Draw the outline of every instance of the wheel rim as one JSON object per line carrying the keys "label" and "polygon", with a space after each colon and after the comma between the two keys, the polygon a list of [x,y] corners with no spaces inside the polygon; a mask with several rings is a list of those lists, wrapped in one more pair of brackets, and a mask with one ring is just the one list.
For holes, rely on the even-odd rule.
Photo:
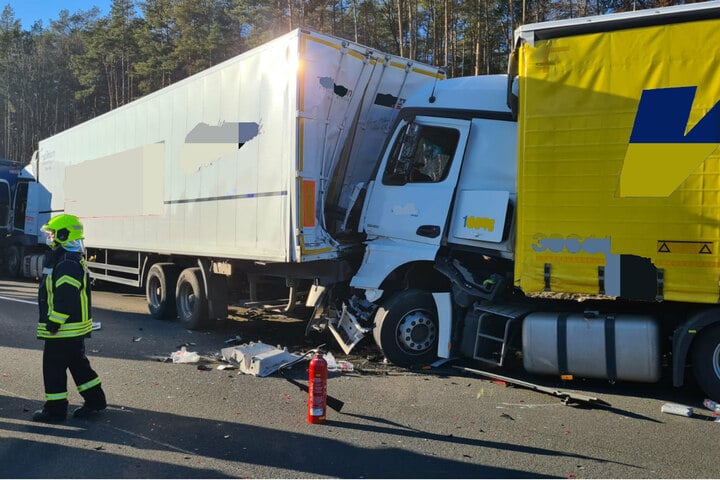
{"label": "wheel rim", "polygon": [[396,338],[399,346],[404,352],[412,354],[421,354],[431,348],[436,339],[437,333],[433,315],[427,310],[418,309],[410,312],[404,316],[398,325]]}
{"label": "wheel rim", "polygon": [[148,286],[149,300],[152,306],[156,308],[160,306],[162,296],[162,292],[161,283],[157,277],[153,277],[149,279]]}
{"label": "wheel rim", "polygon": [[186,318],[191,317],[194,311],[195,307],[196,300],[195,293],[191,285],[184,283],[179,290],[179,301],[180,313],[181,317]]}
{"label": "wheel rim", "polygon": [[720,379],[720,343],[717,344],[715,348],[712,357],[712,367],[716,377]]}

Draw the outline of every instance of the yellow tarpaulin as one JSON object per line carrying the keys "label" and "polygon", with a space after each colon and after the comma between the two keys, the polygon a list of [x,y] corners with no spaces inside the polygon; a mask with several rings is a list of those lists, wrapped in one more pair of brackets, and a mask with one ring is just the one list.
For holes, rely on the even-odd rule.
{"label": "yellow tarpaulin", "polygon": [[515,282],[526,292],[550,291],[710,303],[719,302],[720,258],[720,77],[717,73],[720,51],[720,20],[707,20],[550,39],[523,45],[520,50],[518,224]]}

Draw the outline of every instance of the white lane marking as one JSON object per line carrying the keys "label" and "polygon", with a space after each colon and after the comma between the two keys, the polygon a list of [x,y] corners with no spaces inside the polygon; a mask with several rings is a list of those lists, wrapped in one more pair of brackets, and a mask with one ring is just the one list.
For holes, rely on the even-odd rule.
{"label": "white lane marking", "polygon": [[37,301],[33,301],[25,300],[9,297],[0,296],[0,300],[5,300],[12,301],[29,304],[33,305],[37,305]]}

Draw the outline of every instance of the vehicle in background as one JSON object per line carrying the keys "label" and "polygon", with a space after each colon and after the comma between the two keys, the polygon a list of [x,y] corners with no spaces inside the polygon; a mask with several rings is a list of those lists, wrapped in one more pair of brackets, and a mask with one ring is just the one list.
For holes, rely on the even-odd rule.
{"label": "vehicle in background", "polygon": [[40,227],[49,220],[49,193],[36,180],[37,157],[34,157],[28,165],[6,160],[0,160],[0,266],[3,273],[12,277],[22,276],[35,277],[40,275],[45,249],[44,240],[40,233]]}

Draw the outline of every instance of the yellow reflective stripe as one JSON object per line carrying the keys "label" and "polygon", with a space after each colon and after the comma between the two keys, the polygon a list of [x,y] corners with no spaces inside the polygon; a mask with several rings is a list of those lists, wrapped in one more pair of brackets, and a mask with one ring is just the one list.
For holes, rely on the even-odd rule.
{"label": "yellow reflective stripe", "polygon": [[63,324],[58,332],[54,334],[47,330],[44,323],[38,323],[37,336],[41,338],[55,339],[56,338],[70,338],[82,336],[92,331],[92,322],[89,318],[88,320],[80,323],[71,323]]}
{"label": "yellow reflective stripe", "polygon": [[88,308],[87,282],[87,275],[83,275],[83,287],[80,294],[82,317],[83,322],[87,321],[91,321],[90,318],[90,314]]}
{"label": "yellow reflective stripe", "polygon": [[65,400],[69,397],[67,392],[63,392],[61,393],[46,393],[44,398],[48,401],[61,400]]}
{"label": "yellow reflective stripe", "polygon": [[91,328],[91,320],[80,322],[72,322],[63,324],[60,328],[60,331],[73,331],[84,330],[89,327]]}
{"label": "yellow reflective stripe", "polygon": [[64,284],[69,284],[75,287],[76,288],[80,289],[81,285],[80,281],[79,281],[71,276],[67,275],[64,275],[58,279],[55,284],[56,287],[59,287]]}
{"label": "yellow reflective stripe", "polygon": [[59,331],[55,334],[39,335],[43,338],[55,339],[60,338],[74,338],[79,337],[91,332],[91,325],[86,329],[74,331]]}
{"label": "yellow reflective stripe", "polygon": [[54,300],[52,284],[52,274],[47,274],[45,280],[45,285],[47,296],[48,311],[47,312],[48,316],[53,309],[53,302]]}
{"label": "yellow reflective stripe", "polygon": [[81,393],[100,384],[101,383],[99,377],[96,377],[96,378],[85,383],[77,387],[79,392]]}
{"label": "yellow reflective stripe", "polygon": [[68,318],[69,318],[69,314],[64,314],[60,312],[57,312],[53,310],[54,311],[50,311],[48,315],[48,319],[54,322],[63,325]]}

